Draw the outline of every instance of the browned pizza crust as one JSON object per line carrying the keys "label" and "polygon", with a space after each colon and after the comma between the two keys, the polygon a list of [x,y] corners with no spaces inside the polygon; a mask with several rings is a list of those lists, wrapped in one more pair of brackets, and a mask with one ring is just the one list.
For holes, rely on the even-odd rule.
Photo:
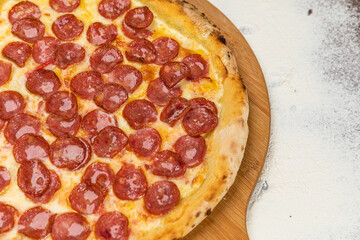
{"label": "browned pizza crust", "polygon": [[249,108],[247,94],[239,74],[234,56],[225,44],[226,41],[218,29],[210,23],[208,19],[193,6],[185,1],[177,0],[141,0],[142,3],[150,8],[158,18],[165,22],[170,27],[180,32],[181,34],[198,43],[211,52],[215,58],[211,60],[217,70],[222,81],[224,91],[220,103],[222,105],[219,118],[219,124],[215,131],[209,135],[208,144],[208,150],[206,159],[207,169],[205,180],[202,185],[196,193],[186,198],[182,198],[179,204],[174,211],[164,217],[161,227],[142,233],[139,239],[148,240],[160,239],[164,240],[171,239],[178,239],[184,236],[197,226],[203,219],[207,217],[228,191],[235,179],[243,157],[248,134],[248,127],[247,123]]}

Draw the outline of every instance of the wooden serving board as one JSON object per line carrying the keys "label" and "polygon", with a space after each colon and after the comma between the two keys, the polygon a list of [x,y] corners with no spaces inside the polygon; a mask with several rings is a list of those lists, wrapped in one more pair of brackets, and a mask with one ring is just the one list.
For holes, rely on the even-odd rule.
{"label": "wooden serving board", "polygon": [[237,61],[241,76],[248,92],[250,103],[250,113],[248,122],[250,131],[244,158],[238,175],[234,184],[225,197],[214,210],[212,214],[206,219],[185,238],[187,240],[238,240],[249,239],[247,232],[246,223],[247,206],[263,167],[267,152],[270,134],[270,108],[267,88],[261,68],[253,52],[243,36],[232,22],[219,10],[206,0],[187,0],[208,17],[210,21],[220,28],[226,39],[228,47],[233,51]]}

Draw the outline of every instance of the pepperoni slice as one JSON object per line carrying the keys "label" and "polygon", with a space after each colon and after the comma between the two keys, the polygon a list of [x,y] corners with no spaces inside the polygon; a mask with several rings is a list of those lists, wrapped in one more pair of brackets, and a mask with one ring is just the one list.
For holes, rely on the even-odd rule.
{"label": "pepperoni slice", "polygon": [[163,215],[175,208],[178,203],[180,199],[180,192],[177,186],[173,182],[167,181],[161,181],[157,182],[150,186],[146,193],[144,200],[145,204],[145,208],[151,213],[157,215]]}
{"label": "pepperoni slice", "polygon": [[179,62],[169,62],[171,63],[167,63],[161,67],[160,72],[160,78],[168,88],[172,88],[173,87],[183,79],[190,75],[190,70],[186,64]]}
{"label": "pepperoni slice", "polygon": [[135,8],[129,11],[125,16],[124,20],[127,25],[133,28],[138,29],[142,29],[146,28],[152,24],[154,16],[150,9],[149,8],[145,6],[146,7],[141,7]]}
{"label": "pepperoni slice", "polygon": [[129,138],[129,145],[134,152],[138,155],[142,157],[151,157],[153,156],[160,150],[162,142],[162,139],[159,133],[156,129],[150,128],[144,128],[140,130],[139,130],[135,133],[130,135]]}
{"label": "pepperoni slice", "polygon": [[12,71],[12,66],[11,64],[0,60],[0,86],[5,84],[6,83],[10,80],[10,78]]}
{"label": "pepperoni slice", "polygon": [[31,93],[39,95],[44,97],[48,97],[54,93],[60,88],[61,84],[59,79],[55,73],[53,71],[44,69],[40,69],[34,71],[30,73],[29,77],[27,78],[26,87]]}
{"label": "pepperoni slice", "polygon": [[174,59],[178,55],[179,51],[179,47],[180,47],[177,41],[171,38],[165,37],[159,37],[153,41],[153,43],[157,52],[156,64],[161,65],[162,65],[169,62]]}
{"label": "pepperoni slice", "polygon": [[24,67],[27,60],[31,54],[31,48],[28,44],[21,42],[11,42],[4,47],[2,51],[2,55],[8,59],[12,61],[21,68]]}
{"label": "pepperoni slice", "polygon": [[130,126],[134,129],[139,129],[143,127],[147,124],[153,122],[157,121],[157,111],[153,103],[150,102],[146,100],[140,99],[142,100],[135,100],[127,104],[123,110],[123,116]]}
{"label": "pepperoni slice", "polygon": [[85,49],[81,46],[76,44],[70,43],[64,43],[57,47],[56,51],[55,52],[55,65],[62,69],[66,69],[68,66],[81,62],[85,57]]}
{"label": "pepperoni slice", "polygon": [[82,182],[86,182],[86,183],[94,185],[98,185],[102,190],[106,192],[109,187],[112,186],[114,179],[114,173],[112,169],[107,163],[95,162],[96,163],[92,163],[89,167],[88,166],[84,174],[81,179]]}
{"label": "pepperoni slice", "polygon": [[84,29],[84,25],[82,21],[78,20],[73,14],[66,14],[57,18],[54,22],[52,26],[52,30],[56,36],[57,37],[61,40],[66,41],[72,41],[76,39],[80,36]]}
{"label": "pepperoni slice", "polygon": [[103,25],[105,24],[98,22],[96,22],[91,24],[87,31],[87,40],[91,43],[98,46],[105,45],[110,43],[114,40],[115,40],[118,34],[117,27],[113,24],[107,25]]}
{"label": "pepperoni slice", "polygon": [[131,1],[129,0],[102,0],[99,5],[98,8],[99,13],[104,17],[108,19],[112,19],[112,20],[117,18],[123,14],[128,10],[130,9],[131,5]]}
{"label": "pepperoni slice", "polygon": [[18,224],[18,232],[30,238],[37,239],[42,239],[49,235],[51,228],[52,222],[54,221],[55,215],[56,214],[54,214],[48,210],[40,206],[39,206],[32,208],[23,213],[20,218]]}
{"label": "pepperoni slice", "polygon": [[203,137],[199,136],[195,137],[193,137],[189,135],[184,135],[186,136],[183,136],[177,140],[174,146],[175,150],[180,156],[186,167],[191,168],[195,167],[199,165],[203,162],[206,152],[207,146],[206,148],[206,143]]}
{"label": "pepperoni slice", "polygon": [[126,53],[126,56],[129,61],[133,61],[137,62],[150,64],[155,62],[157,53],[153,43],[146,39],[138,39],[133,41],[128,45]]}
{"label": "pepperoni slice", "polygon": [[0,222],[0,233],[8,232],[9,231],[12,229],[13,229],[15,222],[15,218],[18,213],[16,209],[13,207],[4,203],[0,202],[0,217],[1,215]]}
{"label": "pepperoni slice", "polygon": [[51,181],[50,176],[50,172],[45,165],[41,162],[37,160],[31,160],[27,161],[24,161],[19,168],[17,174],[17,182],[19,187],[24,193],[29,194],[35,196],[40,196],[46,191],[49,186]]}
{"label": "pepperoni slice", "polygon": [[47,119],[46,122],[48,129],[54,136],[59,138],[74,135],[76,135],[80,126],[81,120],[81,118],[78,114],[74,119],[70,120],[65,120],[62,118],[52,114],[50,114]]}
{"label": "pepperoni slice", "polygon": [[69,201],[72,208],[78,212],[82,214],[86,214],[87,215],[96,213],[98,211],[104,200],[104,196],[100,188],[96,185],[92,185],[85,183],[80,183],[73,189],[69,197]]}
{"label": "pepperoni slice", "polygon": [[51,8],[60,13],[71,12],[75,10],[80,4],[80,0],[50,0],[49,5],[50,3]]}
{"label": "pepperoni slice", "polygon": [[11,180],[11,176],[9,172],[5,167],[1,166],[0,167],[0,191],[2,191],[10,184]]}
{"label": "pepperoni slice", "polygon": [[90,60],[91,67],[95,70],[101,73],[108,73],[112,71],[116,65],[122,62],[123,62],[123,57],[121,53],[116,47],[112,46],[108,45],[110,46],[104,46],[99,48],[95,50],[95,52],[91,55]]}
{"label": "pepperoni slice", "polygon": [[164,83],[164,82],[159,79],[156,79],[149,84],[147,90],[147,96],[150,101],[155,104],[160,106],[164,106],[168,103],[169,99],[173,97],[177,97],[181,96],[182,92],[183,91],[179,88],[168,88]]}
{"label": "pepperoni slice", "polygon": [[11,24],[13,24],[19,20],[26,18],[32,18],[39,19],[41,16],[41,12],[38,6],[33,3],[29,1],[23,1],[14,5],[9,12],[8,17]]}
{"label": "pepperoni slice", "polygon": [[182,160],[178,154],[168,150],[167,150],[159,152],[155,156],[155,158],[151,166],[151,170],[154,175],[162,176],[167,177],[172,177],[174,178],[179,177],[184,175],[186,171],[186,167],[182,161]]}
{"label": "pepperoni slice", "polygon": [[46,108],[47,112],[51,113],[60,117],[67,120],[70,120],[76,117],[78,113],[78,106],[77,101],[75,95],[69,92],[65,91],[60,91],[51,95],[46,101]]}
{"label": "pepperoni slice", "polygon": [[118,212],[109,212],[100,216],[100,217],[96,223],[95,228],[95,234],[98,239],[103,240],[126,240],[128,239],[130,230],[129,231],[128,224],[129,226],[128,218],[126,217],[122,214]]}
{"label": "pepperoni slice", "polygon": [[91,231],[89,224],[86,219],[86,218],[81,215],[77,213],[65,213],[57,216],[54,221],[52,226],[51,235],[52,239],[55,240],[86,240],[89,235],[90,235]]}
{"label": "pepperoni slice", "polygon": [[125,23],[125,21],[123,21],[122,24],[122,30],[125,35],[126,36],[131,39],[142,39],[147,38],[153,35],[154,33],[154,32],[150,30],[145,28],[146,29],[138,29],[132,28]]}
{"label": "pepperoni slice", "polygon": [[115,67],[113,71],[108,74],[108,78],[110,82],[118,83],[119,84],[124,87],[127,92],[132,93],[139,87],[143,80],[143,77],[140,71],[133,67],[128,65],[119,65]]}
{"label": "pepperoni slice", "polygon": [[27,18],[16,21],[15,23],[14,23],[11,30],[14,35],[23,40],[30,43],[33,43],[37,41],[42,38],[45,32],[45,27],[43,23],[40,20],[32,18]]}
{"label": "pepperoni slice", "polygon": [[114,193],[119,199],[126,200],[137,200],[141,198],[145,193],[148,186],[147,180],[145,175],[142,169],[137,168],[133,165],[124,165],[117,173],[114,180],[113,189]]}
{"label": "pepperoni slice", "polygon": [[25,134],[17,140],[13,149],[13,153],[16,161],[17,162],[21,164],[25,161],[37,160],[44,161],[49,158],[50,151],[50,147],[48,143],[42,136],[34,134]]}
{"label": "pepperoni slice", "polygon": [[100,73],[95,71],[86,71],[78,74],[71,80],[70,85],[71,88],[73,92],[81,98],[91,100],[89,99],[93,99],[97,89],[103,85],[104,83]]}
{"label": "pepperoni slice", "polygon": [[88,163],[91,157],[91,148],[85,140],[79,138],[73,137],[69,137],[65,138],[58,139],[50,145],[51,152],[50,157],[51,162],[58,168],[66,168],[64,169],[75,171],[81,168]]}
{"label": "pepperoni slice", "polygon": [[184,98],[180,97],[176,97],[178,98],[172,98],[167,105],[162,111],[160,116],[160,120],[164,122],[169,124],[170,126],[174,126],[179,119],[180,119],[190,110],[191,106],[188,100]]}
{"label": "pepperoni slice", "polygon": [[86,132],[90,135],[92,136],[98,133],[103,129],[106,127],[111,126],[117,126],[117,121],[114,115],[108,114],[100,110],[96,109],[87,114],[83,119],[81,127]]}
{"label": "pepperoni slice", "polygon": [[201,107],[206,108],[210,110],[216,115],[218,114],[218,111],[216,106],[215,103],[204,98],[193,98],[195,99],[191,99],[190,102],[192,108],[199,108]]}
{"label": "pepperoni slice", "polygon": [[26,196],[27,197],[35,203],[40,203],[45,204],[49,202],[57,191],[61,188],[61,183],[59,178],[57,174],[52,170],[50,172],[50,176],[51,180],[50,184],[46,191],[40,196],[34,196],[29,194],[25,194]]}
{"label": "pepperoni slice", "polygon": [[183,119],[183,125],[187,133],[194,136],[214,130],[218,123],[218,118],[213,112],[206,108],[200,107],[202,108],[198,108],[192,109],[188,112],[187,113]]}
{"label": "pepperoni slice", "polygon": [[30,133],[37,134],[40,132],[41,124],[39,120],[34,116],[22,113],[19,113],[9,120],[9,121],[5,128],[4,133],[5,137],[11,144],[15,144],[16,140],[18,139],[25,134]]}
{"label": "pepperoni slice", "polygon": [[97,136],[93,139],[92,145],[93,149],[97,156],[102,157],[112,158],[114,157],[127,145],[128,139],[125,133],[119,128],[112,126],[108,126],[100,131]]}
{"label": "pepperoni slice", "polygon": [[54,63],[55,59],[55,51],[57,47],[61,44],[60,40],[57,39],[53,37],[43,37],[43,38],[39,40],[33,45],[32,54],[34,61],[39,64],[43,64],[47,63],[51,64]]}
{"label": "pepperoni slice", "polygon": [[108,112],[112,113],[118,110],[122,104],[123,104],[127,101],[128,97],[128,95],[126,91],[123,87],[118,84],[114,83],[108,83],[99,88],[94,97],[94,100],[97,105],[102,108]]}
{"label": "pepperoni slice", "polygon": [[208,74],[209,70],[209,67],[207,61],[203,59],[201,55],[197,54],[192,54],[183,59],[183,61],[190,69],[190,74],[188,77],[189,80],[197,80],[204,77]]}
{"label": "pepperoni slice", "polygon": [[25,101],[22,95],[19,93],[15,91],[2,91],[4,92],[0,92],[0,118],[5,119],[3,120],[8,120],[17,114],[17,113],[22,112],[25,106]]}

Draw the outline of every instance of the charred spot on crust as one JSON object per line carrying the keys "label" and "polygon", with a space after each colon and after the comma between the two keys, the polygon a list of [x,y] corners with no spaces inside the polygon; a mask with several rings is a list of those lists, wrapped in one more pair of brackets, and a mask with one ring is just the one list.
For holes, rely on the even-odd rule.
{"label": "charred spot on crust", "polygon": [[224,44],[225,46],[227,43],[226,38],[222,35],[221,34],[218,38],[218,40]]}
{"label": "charred spot on crust", "polygon": [[185,0],[182,0],[182,3],[189,5],[191,10],[196,10],[197,8],[192,4]]}
{"label": "charred spot on crust", "polygon": [[199,217],[201,213],[199,212],[197,212],[196,217]]}
{"label": "charred spot on crust", "polygon": [[230,61],[231,58],[231,53],[229,52],[227,52],[227,56]]}
{"label": "charred spot on crust", "polygon": [[228,175],[224,175],[222,179],[225,180],[226,180],[227,176]]}
{"label": "charred spot on crust", "polygon": [[201,16],[204,17],[206,16],[205,13],[201,13]]}
{"label": "charred spot on crust", "polygon": [[213,24],[213,27],[217,28],[217,25]]}
{"label": "charred spot on crust", "polygon": [[207,216],[211,215],[212,211],[213,210],[209,209],[205,212],[206,216]]}

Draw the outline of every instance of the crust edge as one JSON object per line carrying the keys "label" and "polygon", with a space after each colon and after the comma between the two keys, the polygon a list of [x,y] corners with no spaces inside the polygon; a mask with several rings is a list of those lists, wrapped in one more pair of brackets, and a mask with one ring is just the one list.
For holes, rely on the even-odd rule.
{"label": "crust edge", "polygon": [[[158,0],[154,1],[144,1],[144,4],[150,5],[154,9],[167,9],[166,13],[157,13],[169,26],[179,30],[184,35],[199,42],[207,49],[211,49],[212,53],[219,56],[227,71],[227,77],[223,80],[224,94],[220,101],[223,107],[220,113],[220,121],[219,125],[209,139],[211,147],[207,157],[207,169],[213,170],[207,172],[205,181],[198,191],[193,195],[181,201],[178,208],[183,210],[180,217],[174,221],[173,216],[180,213],[169,214],[171,216],[165,217],[164,228],[153,230],[146,233],[140,239],[153,240],[157,239],[168,240],[175,240],[184,237],[205,219],[222,199],[233,184],[242,161],[249,131],[247,122],[249,111],[249,105],[246,90],[239,74],[237,64],[234,56],[231,51],[226,45],[226,40],[217,27],[211,23],[205,14],[199,12],[196,7],[184,0]],[[172,17],[176,14],[176,18]]]}

